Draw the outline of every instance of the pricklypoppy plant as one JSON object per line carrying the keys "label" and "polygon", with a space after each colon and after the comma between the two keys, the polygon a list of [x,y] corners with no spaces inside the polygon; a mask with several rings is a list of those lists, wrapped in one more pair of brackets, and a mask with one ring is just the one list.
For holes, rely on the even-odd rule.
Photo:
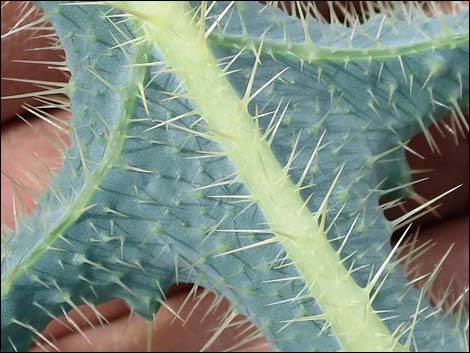
{"label": "pricklypoppy plant", "polygon": [[[382,208],[394,206],[398,201],[379,206],[380,196],[408,191],[412,177],[403,152],[408,139],[451,112],[459,126],[467,124],[462,112],[468,110],[468,10],[430,16],[413,4],[383,4],[384,11],[360,23],[359,18],[347,18],[352,24],[328,23],[310,17],[303,5],[298,5],[298,19],[276,8],[250,2],[191,3],[179,2],[121,2],[86,3],[38,1],[46,19],[52,23],[64,48],[72,79],[67,85],[37,94],[62,93],[70,97],[72,115],[71,144],[59,173],[41,199],[33,216],[19,224],[2,245],[2,351],[26,350],[50,319],[82,304],[95,305],[116,297],[125,299],[132,310],[149,319],[164,300],[165,293],[172,283],[191,282],[215,292],[230,300],[233,310],[221,324],[227,326],[239,312],[253,322],[275,349],[286,351],[467,351],[466,311],[448,312],[426,303],[425,294],[440,269],[428,274],[424,288],[414,289],[398,268],[397,250],[410,228],[410,222],[430,204],[426,203],[392,222],[385,219]],[[389,239],[393,231],[401,228],[404,234],[392,249]]]}

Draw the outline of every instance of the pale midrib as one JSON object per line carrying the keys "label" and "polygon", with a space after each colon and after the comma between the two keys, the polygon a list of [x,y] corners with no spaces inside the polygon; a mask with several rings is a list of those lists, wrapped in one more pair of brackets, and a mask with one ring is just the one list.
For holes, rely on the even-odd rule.
{"label": "pale midrib", "polygon": [[[8,269],[6,275],[1,281],[1,290],[2,296],[7,295],[17,276],[22,273],[26,273],[28,269],[34,265],[38,259],[42,257],[52,246],[77,220],[86,211],[91,208],[90,201],[95,193],[99,190],[98,186],[101,184],[110,169],[115,165],[117,160],[120,158],[126,135],[127,128],[131,120],[131,113],[138,97],[136,93],[138,90],[137,84],[143,83],[147,69],[140,67],[132,67],[129,75],[128,86],[125,88],[118,89],[126,98],[119,121],[118,126],[112,129],[107,142],[107,146],[100,165],[96,171],[88,176],[79,193],[67,207],[63,215],[54,228],[48,232],[35,248],[24,257],[14,266]],[[150,49],[145,45],[141,45],[136,54],[136,63],[141,62],[146,62]]]}
{"label": "pale midrib", "polygon": [[266,141],[262,140],[244,102],[239,97],[219,67],[204,40],[204,32],[191,21],[189,5],[181,2],[126,2],[127,8],[120,8],[144,19],[143,26],[147,39],[155,44],[162,52],[164,61],[176,74],[183,83],[189,97],[194,104],[239,174],[239,180],[247,186],[253,198],[261,208],[276,237],[298,269],[301,277],[309,287],[310,292],[322,309],[325,315],[321,320],[327,320],[331,325],[344,351],[407,351],[398,342],[371,307],[368,290],[359,287],[342,264],[339,256],[330,245],[318,223],[319,215],[310,212],[304,203],[298,190],[278,162]]}
{"label": "pale midrib", "polygon": [[[262,51],[264,53],[276,56],[289,56],[309,63],[313,62],[326,61],[387,60],[413,54],[417,54],[431,50],[436,50],[444,48],[452,48],[469,42],[469,33],[458,33],[434,38],[430,40],[408,45],[379,48],[363,48],[337,49],[319,45],[309,42],[296,43],[294,42],[287,42],[264,39]],[[212,33],[209,37],[211,44],[227,47],[234,47],[238,49],[247,48],[259,48],[261,43],[261,39],[249,36],[235,35],[219,33]]]}

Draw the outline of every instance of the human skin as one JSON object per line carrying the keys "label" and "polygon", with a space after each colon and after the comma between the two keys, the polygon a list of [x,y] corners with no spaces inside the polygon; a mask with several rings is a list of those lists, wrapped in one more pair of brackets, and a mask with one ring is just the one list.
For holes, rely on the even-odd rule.
{"label": "human skin", "polygon": [[[415,192],[425,198],[430,199],[459,184],[464,184],[460,189],[443,199],[442,205],[437,211],[441,217],[429,214],[418,221],[420,228],[418,242],[423,243],[432,238],[436,243],[420,260],[419,273],[429,273],[451,245],[455,244],[445,262],[433,288],[436,301],[451,281],[455,295],[449,297],[449,302],[468,286],[468,182],[469,176],[468,157],[468,132],[465,140],[460,134],[457,145],[450,134],[441,137],[434,127],[430,129],[441,151],[440,155],[431,152],[423,135],[418,136],[410,143],[410,147],[424,156],[426,160],[407,154],[412,169],[432,169],[432,172],[417,175],[416,179],[431,177],[426,181],[416,185]],[[15,217],[26,216],[34,210],[34,199],[45,189],[50,178],[50,171],[57,171],[61,164],[60,151],[68,146],[68,135],[66,131],[61,132],[46,122],[22,112],[27,124],[13,114],[21,111],[21,101],[5,101],[2,106],[1,193],[1,220],[3,227],[14,228]],[[79,332],[70,332],[56,322],[52,322],[45,331],[46,336],[54,338],[54,343],[61,351],[142,351],[147,348],[148,324],[137,316],[131,315],[123,300],[114,300],[97,308],[110,323],[102,327],[93,311],[86,307],[80,308],[96,327],[90,327],[75,311],[69,314],[92,344],[88,343]],[[152,351],[189,351],[200,350],[211,336],[228,307],[228,303],[224,301],[213,313],[201,321],[215,297],[211,294],[204,298],[184,325],[169,309],[163,308],[156,314],[153,324]],[[34,74],[35,79],[51,80],[50,71],[36,65],[22,64],[11,65],[11,60],[24,59],[26,45],[39,45],[35,42],[25,42],[14,37],[7,37],[2,43],[2,77],[30,77]],[[241,341],[236,332],[241,332],[246,326],[238,330],[232,328],[225,331],[208,350],[217,351],[226,349]],[[191,288],[190,284],[171,288],[167,296],[167,306],[177,312]],[[17,5],[7,4],[2,10],[2,25],[5,19],[12,19],[18,11]],[[2,96],[25,92],[27,88],[2,84]],[[70,118],[68,112],[56,111],[53,115],[66,126]],[[250,344],[261,351],[270,351],[269,347],[262,338]],[[180,314],[184,320],[195,305],[196,300],[190,300]],[[63,59],[60,52],[53,52],[39,60],[59,61]],[[413,206],[412,200],[406,206],[409,211]],[[41,346],[34,346],[33,350],[41,350]],[[396,217],[400,213],[396,213],[388,217]],[[2,26],[2,33],[8,29]],[[43,344],[43,349],[51,348]]]}

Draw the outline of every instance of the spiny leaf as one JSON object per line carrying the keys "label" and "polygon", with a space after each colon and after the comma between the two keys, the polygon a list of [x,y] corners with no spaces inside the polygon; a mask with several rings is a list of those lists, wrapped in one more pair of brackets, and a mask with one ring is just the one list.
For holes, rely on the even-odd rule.
{"label": "spiny leaf", "polygon": [[164,292],[175,282],[194,282],[230,299],[234,311],[222,324],[228,326],[236,313],[242,313],[258,327],[276,349],[288,351],[387,350],[466,350],[465,318],[444,314],[424,303],[423,292],[411,288],[396,266],[396,248],[390,249],[389,238],[394,228],[408,224],[407,218],[395,223],[386,220],[379,206],[379,196],[411,181],[403,146],[415,134],[448,113],[468,110],[468,12],[430,17],[403,5],[387,16],[378,15],[351,27],[291,17],[274,8],[248,2],[193,6],[177,2],[140,2],[80,3],[38,2],[60,36],[72,77],[67,90],[73,114],[72,144],[61,170],[31,218],[21,223],[10,238],[2,262],[2,351],[25,350],[51,317],[82,303],[98,304],[115,297],[124,298],[133,310],[149,319],[164,300]]}

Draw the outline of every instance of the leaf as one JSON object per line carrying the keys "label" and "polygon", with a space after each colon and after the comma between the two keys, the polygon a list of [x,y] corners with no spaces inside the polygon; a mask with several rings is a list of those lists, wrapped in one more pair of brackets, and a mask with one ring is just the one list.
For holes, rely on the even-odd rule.
{"label": "leaf", "polygon": [[[415,134],[448,113],[468,110],[468,9],[454,15],[427,16],[412,7],[399,7],[388,15],[375,15],[363,24],[350,27],[290,17],[275,8],[249,2],[194,5],[192,12],[181,2],[119,2],[107,5],[38,2],[60,36],[72,75],[68,90],[73,114],[72,145],[53,184],[39,202],[35,214],[14,231],[2,256],[2,351],[25,350],[52,317],[84,303],[98,304],[113,298],[124,298],[132,309],[149,320],[164,300],[164,294],[172,283],[193,282],[230,299],[234,313],[245,314],[276,349],[285,351],[390,350],[443,351],[465,350],[467,334],[463,317],[454,317],[428,305],[421,292],[410,287],[403,276],[388,241],[393,229],[407,224],[407,219],[387,222],[379,205],[380,195],[411,180],[403,146]],[[202,21],[191,21],[207,11]],[[134,16],[118,16],[123,11]]]}

